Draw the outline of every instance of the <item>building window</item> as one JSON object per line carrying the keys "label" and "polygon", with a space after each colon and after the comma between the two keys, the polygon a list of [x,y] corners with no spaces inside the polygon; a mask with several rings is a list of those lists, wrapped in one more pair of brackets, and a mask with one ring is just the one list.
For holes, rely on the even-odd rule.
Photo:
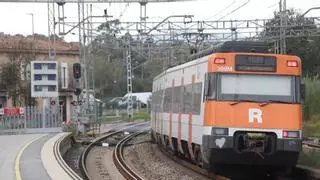
{"label": "building window", "polygon": [[56,86],[55,85],[52,85],[48,86],[48,91],[53,92],[51,91],[56,91]]}
{"label": "building window", "polygon": [[56,75],[55,74],[52,74],[48,75],[48,80],[56,80]]}
{"label": "building window", "polygon": [[34,69],[42,69],[42,65],[39,63],[34,63]]}
{"label": "building window", "polygon": [[34,76],[34,80],[42,80],[42,76],[39,74],[35,74]]}
{"label": "building window", "polygon": [[56,64],[54,63],[48,63],[47,66],[48,64],[48,69],[56,69]]}
{"label": "building window", "polygon": [[34,91],[37,92],[42,91],[42,87],[38,85],[35,85],[34,87]]}

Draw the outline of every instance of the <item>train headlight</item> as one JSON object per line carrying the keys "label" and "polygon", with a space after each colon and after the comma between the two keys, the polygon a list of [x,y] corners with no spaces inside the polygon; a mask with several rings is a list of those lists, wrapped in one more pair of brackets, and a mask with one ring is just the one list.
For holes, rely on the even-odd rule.
{"label": "train headlight", "polygon": [[212,131],[211,134],[214,135],[228,135],[228,128],[222,128],[215,127],[211,129],[213,130]]}
{"label": "train headlight", "polygon": [[299,131],[283,131],[283,137],[286,138],[299,138],[300,136],[299,135]]}

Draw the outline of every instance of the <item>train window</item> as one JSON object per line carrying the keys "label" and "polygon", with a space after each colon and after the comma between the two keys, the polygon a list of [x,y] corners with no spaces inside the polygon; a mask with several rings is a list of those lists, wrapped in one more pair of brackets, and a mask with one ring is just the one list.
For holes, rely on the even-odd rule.
{"label": "train window", "polygon": [[173,112],[176,113],[180,112],[181,110],[180,102],[181,100],[180,101],[181,97],[181,86],[176,87],[174,89],[174,91],[173,95],[174,93],[173,100]]}
{"label": "train window", "polygon": [[183,99],[183,104],[182,102],[183,107],[183,111],[182,112],[186,114],[193,111],[192,108],[192,103],[193,105],[192,98],[192,84],[188,84],[190,85],[186,85],[184,86]]}
{"label": "train window", "polygon": [[193,106],[193,113],[198,114],[200,114],[201,99],[202,87],[202,83],[196,83],[195,86],[193,95],[194,93],[193,99],[194,97]]}
{"label": "train window", "polygon": [[217,86],[217,74],[215,73],[208,73],[206,85],[208,86],[207,89],[207,95],[206,99],[209,100],[215,100],[216,98],[217,90],[216,92]]}
{"label": "train window", "polygon": [[172,89],[171,87],[166,89],[165,90],[164,105],[164,112],[170,112],[171,110],[171,105],[172,93]]}
{"label": "train window", "polygon": [[[152,110],[155,112],[159,112],[162,108],[164,112],[180,113],[179,112],[186,114],[191,112],[194,114],[200,114],[201,99],[202,89],[202,83],[197,83],[192,86],[192,84],[184,85],[186,86],[171,87],[164,90],[160,90],[155,92],[153,92],[152,99]],[[163,91],[165,91],[164,93],[163,95]],[[163,99],[163,103],[162,105],[162,101]]]}
{"label": "train window", "polygon": [[218,79],[219,85],[218,92],[219,100],[244,101],[255,101],[260,102],[277,101],[281,101],[289,103],[293,103],[296,102],[295,94],[296,92],[295,78],[293,76],[271,75],[262,75],[228,74],[220,74]]}

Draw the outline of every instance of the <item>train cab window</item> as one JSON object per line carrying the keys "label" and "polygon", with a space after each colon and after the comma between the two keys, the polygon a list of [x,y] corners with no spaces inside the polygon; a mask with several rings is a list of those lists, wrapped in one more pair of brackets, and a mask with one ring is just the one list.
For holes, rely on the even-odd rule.
{"label": "train cab window", "polygon": [[243,101],[266,102],[270,102],[275,101],[285,103],[297,103],[301,100],[298,99],[297,91],[296,78],[298,77],[292,76],[276,75],[240,74],[218,74],[218,84],[217,92],[218,100],[225,101]]}
{"label": "train cab window", "polygon": [[217,90],[216,92],[217,86],[217,74],[215,73],[207,73],[206,75],[205,82],[206,80],[205,84],[205,88],[204,89],[205,93],[204,93],[205,95],[205,99],[208,100],[215,100],[217,95]]}

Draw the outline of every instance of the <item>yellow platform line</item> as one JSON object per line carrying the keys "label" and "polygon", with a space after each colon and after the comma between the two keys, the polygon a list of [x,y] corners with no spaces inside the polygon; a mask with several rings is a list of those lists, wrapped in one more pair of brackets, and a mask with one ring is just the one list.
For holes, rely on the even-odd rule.
{"label": "yellow platform line", "polygon": [[32,140],[26,144],[20,149],[18,154],[15,160],[15,170],[16,180],[22,180],[21,176],[20,167],[20,159],[23,153],[28,146],[37,140],[38,140],[46,135],[47,134],[43,135],[39,137],[37,137]]}

